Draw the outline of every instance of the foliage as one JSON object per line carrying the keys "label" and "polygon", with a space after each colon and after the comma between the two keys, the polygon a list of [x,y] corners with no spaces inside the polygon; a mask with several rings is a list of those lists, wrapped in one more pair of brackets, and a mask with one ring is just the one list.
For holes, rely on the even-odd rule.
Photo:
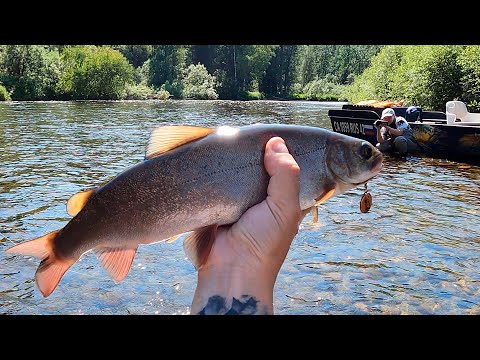
{"label": "foliage", "polygon": [[6,45],[2,52],[0,70],[0,79],[6,88],[10,90],[11,96],[14,100],[42,100],[55,98],[55,86],[60,75],[60,59],[58,50],[49,48],[48,46],[36,45]]}
{"label": "foliage", "polygon": [[405,104],[413,104],[434,110],[444,110],[446,101],[461,96],[461,82],[462,70],[457,60],[463,46],[418,45],[412,46],[385,46],[372,60],[371,66],[355,79],[353,83],[345,92],[347,99],[352,102],[371,99],[383,100],[387,99],[397,101],[403,100]]}
{"label": "foliage", "polygon": [[171,96],[171,94],[163,87],[156,92],[154,97],[155,99],[166,100],[170,98]]}
{"label": "foliage", "polygon": [[265,98],[264,94],[258,91],[247,91],[243,94],[242,98],[246,100],[260,100]]}
{"label": "foliage", "polygon": [[356,77],[352,84],[345,93],[349,101],[356,102],[367,99],[386,99],[390,98],[393,87],[393,79],[396,69],[400,64],[404,51],[404,47],[399,45],[392,46],[385,46],[371,61],[371,66],[366,69],[363,73]]}
{"label": "foliage", "polygon": [[180,98],[182,94],[182,85],[181,83],[183,70],[186,66],[187,54],[187,47],[183,46],[169,45],[158,45],[154,47],[153,54],[148,65],[148,83],[159,89],[164,84],[166,90],[177,98]]}
{"label": "foliage", "polygon": [[58,85],[58,89],[68,97],[75,99],[120,99],[125,92],[126,85],[132,82],[133,78],[133,69],[124,56],[118,51],[108,47],[84,46],[74,46],[63,49],[62,58],[64,71]]}
{"label": "foliage", "polygon": [[259,90],[263,92],[268,96],[273,96],[288,97],[297,76],[297,72],[300,49],[301,49],[299,45],[280,45],[275,49],[275,53],[269,65],[266,70],[265,75],[261,80],[259,86]]}
{"label": "foliage", "polygon": [[461,53],[459,54],[458,61],[462,71],[461,81],[462,91],[462,95],[461,100],[465,102],[470,111],[475,112],[480,112],[480,46],[476,45],[474,46],[470,45],[465,47]]}
{"label": "foliage", "polygon": [[[336,84],[349,84],[369,65],[372,57],[383,47],[374,45],[230,45],[113,45],[109,46],[27,45],[0,45],[0,80],[14,99],[97,99],[142,98],[160,95],[151,92],[160,88],[163,97],[242,99],[269,97],[291,98],[293,94],[302,94],[304,87],[318,79],[325,79]],[[202,65],[206,70],[190,72],[190,65]],[[320,94],[310,91],[307,97],[314,99]],[[200,74],[209,74],[205,79],[215,79],[203,83]],[[190,78],[184,79],[189,74]]]}
{"label": "foliage", "polygon": [[332,95],[336,94],[336,98],[340,97],[341,89],[340,85],[336,84],[332,82],[327,79],[318,79],[318,78],[306,84],[303,89],[303,94],[305,94],[307,100],[317,100],[329,98],[332,98]]}
{"label": "foliage", "polygon": [[192,64],[185,69],[183,80],[183,97],[189,99],[217,99],[218,95],[215,91],[215,77],[209,74],[205,66],[201,64],[194,65]]}
{"label": "foliage", "polygon": [[1,83],[0,86],[0,101],[11,101],[11,99],[10,95],[6,89]]}
{"label": "foliage", "polygon": [[309,45],[304,46],[300,49],[299,60],[298,80],[303,86],[317,78],[324,78],[328,76],[335,76],[339,84],[350,84],[354,76],[362,73],[370,64],[371,58],[380,51],[381,46],[369,45]]}
{"label": "foliage", "polygon": [[153,52],[153,45],[115,45],[111,48],[113,48],[121,52],[129,62],[135,69],[141,66],[152,56]]}
{"label": "foliage", "polygon": [[145,100],[150,98],[154,98],[156,93],[154,89],[147,85],[142,83],[143,84],[127,84],[125,88],[125,93],[122,97],[123,99],[132,100]]}
{"label": "foliage", "polygon": [[258,91],[258,85],[270,63],[277,45],[195,45],[191,47],[191,58],[193,63],[198,62],[204,64],[209,73],[214,75],[216,79],[216,90],[220,98],[227,99],[236,99],[243,98],[247,91]]}

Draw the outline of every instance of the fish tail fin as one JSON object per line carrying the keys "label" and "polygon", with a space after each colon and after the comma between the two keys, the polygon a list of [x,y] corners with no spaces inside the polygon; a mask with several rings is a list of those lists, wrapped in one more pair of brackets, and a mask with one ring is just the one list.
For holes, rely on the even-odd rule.
{"label": "fish tail fin", "polygon": [[53,242],[60,231],[59,229],[48,234],[33,240],[21,243],[6,250],[6,253],[16,253],[26,255],[33,256],[42,260],[36,271],[35,277],[37,285],[43,296],[46,297],[50,295],[56,287],[63,275],[76,260],[68,259],[62,259],[56,256],[53,249]]}

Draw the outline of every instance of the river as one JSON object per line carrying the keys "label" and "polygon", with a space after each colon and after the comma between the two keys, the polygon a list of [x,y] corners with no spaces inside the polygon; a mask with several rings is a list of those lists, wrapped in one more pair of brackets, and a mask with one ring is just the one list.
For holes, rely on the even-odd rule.
{"label": "river", "polygon": [[[126,280],[117,284],[111,280],[93,253],[87,253],[67,271],[52,295],[45,299],[35,286],[34,276],[39,260],[29,257],[4,253],[7,248],[22,241],[33,239],[64,226],[69,220],[65,207],[70,196],[83,189],[101,184],[133,164],[143,160],[149,132],[161,123],[191,124],[209,127],[258,123],[284,123],[316,126],[331,129],[327,113],[330,108],[341,108],[341,103],[261,101],[128,101],[124,102],[22,102],[0,103],[0,314],[188,314],[196,284],[196,271],[184,254],[181,239],[171,243],[158,243],[140,247]],[[275,314],[480,314],[480,167],[446,160],[410,155],[406,160],[385,158],[383,171],[368,184],[374,201],[371,210],[364,214],[359,211],[359,201],[364,189],[360,187],[329,200],[319,207],[319,223],[313,224],[309,214],[304,220],[278,276],[274,292]]]}

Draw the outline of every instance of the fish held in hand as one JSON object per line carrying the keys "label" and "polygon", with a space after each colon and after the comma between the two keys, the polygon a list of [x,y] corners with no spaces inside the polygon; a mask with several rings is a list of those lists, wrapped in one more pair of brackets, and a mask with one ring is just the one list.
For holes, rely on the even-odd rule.
{"label": "fish held in hand", "polygon": [[6,252],[35,256],[41,260],[35,275],[37,286],[45,298],[52,293],[64,274],[84,253],[93,250],[113,280],[118,282],[124,279],[129,271],[138,246],[163,241],[172,241],[182,234],[191,232],[184,240],[185,252],[197,269],[206,261],[218,227],[236,222],[247,209],[263,201],[267,196],[269,177],[264,167],[265,144],[275,135],[283,138],[289,151],[300,166],[300,208],[306,210],[366,182],[380,172],[382,167],[382,154],[368,142],[321,128],[293,125],[270,124],[212,129],[193,126],[163,125],[152,132],[144,160],[121,173],[102,186],[77,193],[67,202],[67,211],[73,217],[65,227],[34,240],[24,242],[10,248]]}

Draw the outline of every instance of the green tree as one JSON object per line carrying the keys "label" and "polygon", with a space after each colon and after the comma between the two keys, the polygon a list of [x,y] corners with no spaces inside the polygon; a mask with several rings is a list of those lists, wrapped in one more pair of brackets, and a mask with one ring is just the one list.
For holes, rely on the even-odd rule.
{"label": "green tree", "polygon": [[371,61],[371,65],[363,73],[356,77],[353,83],[346,90],[344,94],[349,101],[356,102],[363,100],[374,99],[383,100],[390,99],[395,92],[395,88],[394,81],[396,69],[400,66],[406,46],[396,45],[385,46]]}
{"label": "green tree", "polygon": [[151,45],[115,45],[111,47],[119,51],[126,57],[130,64],[135,68],[137,68],[143,65],[145,61],[146,61],[152,56],[154,47]]}
{"label": "green tree", "polygon": [[124,95],[127,84],[132,82],[133,74],[133,69],[124,56],[118,51],[108,47],[84,46],[75,46],[65,48],[62,54],[62,58],[64,71],[58,85],[59,90],[64,93],[66,97],[70,97],[74,99],[119,99]]}
{"label": "green tree", "polygon": [[215,77],[209,74],[206,68],[203,64],[199,64],[195,65],[191,64],[185,71],[183,83],[183,97],[190,99],[217,99],[218,95],[215,91]]}
{"label": "green tree", "polygon": [[372,59],[371,66],[358,76],[346,92],[346,97],[353,102],[370,99],[387,100],[404,100],[405,104],[415,104],[431,110],[444,110],[446,101],[459,97],[462,93],[461,82],[462,70],[458,61],[458,57],[463,47],[438,45],[407,46],[386,46]]}
{"label": "green tree", "polygon": [[321,79],[327,76],[333,76],[339,84],[347,84],[357,75],[361,74],[370,64],[372,57],[377,54],[381,47],[377,45],[310,45],[300,48],[299,74],[299,83],[303,86],[317,78]]}
{"label": "green tree", "polygon": [[470,111],[476,112],[480,111],[480,46],[476,45],[471,45],[465,47],[459,55],[458,62],[462,70],[460,83],[462,87],[462,95],[459,100],[465,101]]}
{"label": "green tree", "polygon": [[291,90],[297,76],[298,67],[301,47],[298,45],[280,45],[275,50],[275,54],[266,70],[265,76],[262,79],[259,87],[261,92],[263,92],[269,96],[277,96],[286,97],[291,94]]}
{"label": "green tree", "polygon": [[192,46],[192,59],[197,60],[205,66],[209,72],[214,74],[217,80],[217,90],[220,98],[232,99],[245,98],[249,90],[258,91],[258,84],[263,77],[273,55],[276,45],[204,45]]}
{"label": "green tree", "polygon": [[60,74],[60,59],[58,51],[47,46],[37,45],[8,45],[3,48],[2,52],[0,70],[0,80],[6,88],[10,90],[13,100],[42,100],[55,98],[55,86]]}
{"label": "green tree", "polygon": [[190,62],[193,64],[197,64],[199,63],[204,65],[209,73],[212,75],[217,68],[217,65],[215,61],[216,54],[216,50],[217,46],[215,45],[192,45],[190,51]]}
{"label": "green tree", "polygon": [[176,97],[181,97],[182,91],[182,77],[183,71],[186,67],[188,48],[187,46],[179,45],[156,45],[154,48],[152,57],[149,62],[148,66],[149,76],[149,83],[158,88],[163,85],[167,91]]}
{"label": "green tree", "polygon": [[6,88],[0,83],[0,101],[10,101],[11,99],[10,95]]}

